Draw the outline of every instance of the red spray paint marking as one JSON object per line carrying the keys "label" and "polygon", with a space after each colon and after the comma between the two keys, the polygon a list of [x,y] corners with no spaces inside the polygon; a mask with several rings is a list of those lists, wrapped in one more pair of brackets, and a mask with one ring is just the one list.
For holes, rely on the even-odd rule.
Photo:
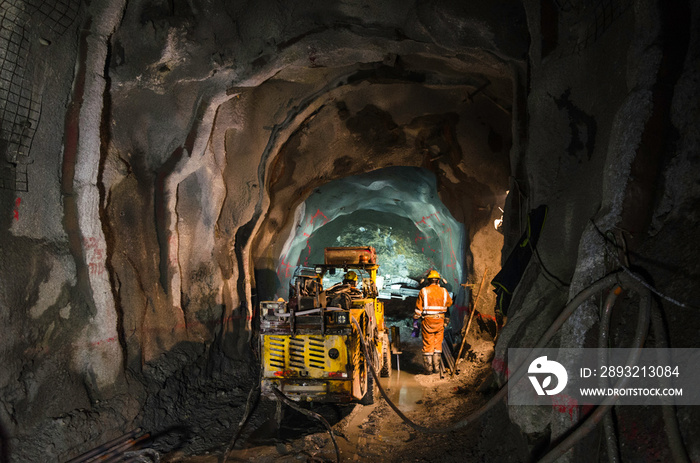
{"label": "red spray paint marking", "polygon": [[112,337],[107,339],[99,341],[91,342],[89,345],[94,347],[99,345],[105,343],[115,342],[117,339],[116,337]]}
{"label": "red spray paint marking", "polygon": [[323,217],[323,224],[325,225],[328,221],[328,220],[327,216],[320,211],[320,209],[317,209],[316,213],[311,218],[310,217],[309,224],[313,224],[314,220],[319,217]]}
{"label": "red spray paint marking", "polygon": [[465,315],[469,313],[469,308],[466,306],[459,305],[455,305],[454,307],[457,311],[458,317],[461,320],[463,320]]}
{"label": "red spray paint marking", "polygon": [[14,216],[14,220],[19,220],[19,209],[21,202],[21,198],[17,197],[15,201]]}
{"label": "red spray paint marking", "polygon": [[[306,243],[306,247],[308,251],[307,255],[304,261],[304,265],[307,266],[308,266],[308,262],[311,254],[311,249],[309,244],[309,240],[307,240]],[[306,233],[305,234],[306,236]]]}
{"label": "red spray paint marking", "polygon": [[291,265],[285,262],[284,260],[286,256],[285,256],[280,259],[280,263],[278,267],[277,274],[279,276],[281,270],[284,269],[284,273],[286,278],[290,278],[290,271]]}
{"label": "red spray paint marking", "polygon": [[578,401],[574,398],[570,396],[563,394],[552,396],[552,408],[560,413],[568,413],[570,420],[574,421],[574,411],[578,406]]}
{"label": "red spray paint marking", "polygon": [[456,255],[454,251],[454,247],[452,241],[452,232],[451,228],[445,229],[445,233],[448,233],[448,237],[449,237],[448,241],[450,250],[450,264],[447,264],[447,267],[456,268],[456,261],[457,263]]}
{"label": "red spray paint marking", "polygon": [[[447,243],[449,247],[450,262],[444,266],[448,268],[456,269],[457,265],[457,260],[452,238],[452,231],[450,227],[441,232],[448,235]],[[423,216],[421,220],[416,222],[416,226],[421,223],[430,227],[428,223],[429,220],[436,220],[440,225],[444,226],[445,224],[439,220],[438,213],[436,212],[428,216]],[[414,242],[418,244],[418,241],[426,240],[426,242],[429,238],[417,233]],[[435,249],[430,246],[426,247],[434,253],[441,253],[441,251]],[[420,250],[424,253],[426,248],[424,245]],[[458,285],[458,282],[455,278],[455,281]],[[433,260],[427,259],[431,262]]]}
{"label": "red spray paint marking", "polygon": [[98,246],[99,243],[95,237],[83,237],[83,246],[85,250],[86,260],[91,275],[102,275],[105,271],[104,250]]}
{"label": "red spray paint marking", "polygon": [[497,317],[486,314],[478,313],[478,316],[482,319],[490,320],[496,322],[497,322],[496,318]]}
{"label": "red spray paint marking", "polygon": [[[433,213],[428,216],[423,216],[421,220],[417,222],[416,221],[416,225],[421,223],[429,226],[427,222],[426,223],[426,219],[429,219],[434,218],[434,219],[439,221],[437,212]],[[441,225],[445,225],[441,222],[440,223]]]}
{"label": "red spray paint marking", "polygon": [[510,370],[507,368],[505,363],[503,359],[499,358],[495,358],[492,363],[492,367],[496,373],[500,374],[504,372],[505,370],[505,375],[506,379],[509,378],[510,374]]}
{"label": "red spray paint marking", "polygon": [[97,242],[96,238],[92,237],[86,238],[88,237],[83,237],[83,245],[85,249],[86,250],[93,249],[97,247]]}

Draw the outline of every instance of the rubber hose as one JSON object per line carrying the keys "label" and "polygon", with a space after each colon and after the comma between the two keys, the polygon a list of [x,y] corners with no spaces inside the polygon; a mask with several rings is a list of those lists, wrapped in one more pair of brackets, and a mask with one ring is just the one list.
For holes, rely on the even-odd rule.
{"label": "rubber hose", "polygon": [[302,408],[287,397],[277,388],[273,386],[271,389],[277,399],[297,411],[321,422],[326,428],[333,444],[336,456],[336,461],[340,463],[340,451],[334,436],[332,428],[326,419],[318,413]]}
{"label": "rubber hose", "polygon": [[[428,428],[415,423],[405,416],[389,398],[386,392],[379,382],[379,378],[371,361],[367,361],[371,372],[382,395],[389,405],[405,423],[417,431],[430,434],[435,434],[453,432],[462,428],[475,421],[497,404],[507,395],[507,383],[490,399],[478,409],[451,426],[443,428]],[[536,354],[552,339],[558,330],[563,324],[583,302],[601,290],[618,282],[625,275],[616,271],[595,282],[575,296],[564,308],[560,314],[540,339],[528,358],[535,358]],[[516,382],[527,373],[527,362],[523,362],[508,380]],[[360,335],[361,344],[365,358],[370,359],[365,341]],[[353,316],[352,321],[361,334],[361,329],[356,319]]]}
{"label": "rubber hose", "polygon": [[[666,404],[661,406],[663,421],[664,419],[665,429],[673,461],[679,463],[689,463],[690,459],[683,441],[676,413],[675,405],[671,404]],[[652,315],[652,328],[656,347],[664,349],[669,347],[668,337],[666,331],[661,311],[658,304],[653,304]],[[662,387],[671,387],[670,378],[661,376]],[[667,356],[660,352],[659,355],[666,358],[659,358],[660,364],[667,365],[671,364]],[[662,400],[673,400],[669,398],[662,398]]]}
{"label": "rubber hose", "polygon": [[[633,342],[633,346],[638,348],[628,358],[627,365],[633,365],[637,363],[647,333],[649,329],[651,306],[651,298],[649,290],[639,282],[639,277],[618,272],[606,276],[592,284],[583,290],[569,302],[544,334],[533,350],[528,358],[535,358],[538,353],[553,337],[561,326],[582,303],[597,292],[616,283],[633,288],[640,296],[640,312]],[[368,360],[371,372],[379,388],[382,395],[390,406],[404,422],[417,431],[430,434],[453,432],[466,426],[479,418],[506,396],[507,392],[507,384],[502,387],[489,401],[477,410],[449,427],[441,428],[429,428],[416,424],[405,416],[388,397],[387,393],[381,385],[373,364]],[[616,396],[606,398],[603,402],[583,423],[558,445],[541,459],[541,463],[553,462],[564,454],[580,440],[597,427],[602,419],[609,411],[613,404],[618,400]],[[508,378],[508,382],[517,381],[527,372],[527,360],[517,368],[515,373]],[[364,339],[360,336],[361,343],[365,357],[369,360],[368,350]],[[622,378],[615,386],[621,389],[628,382],[628,378]],[[357,321],[353,316],[352,320],[359,332],[362,332]]]}
{"label": "rubber hose", "polygon": [[[601,357],[598,362],[599,366],[608,364],[608,357],[606,348],[608,348],[608,341],[609,331],[612,309],[617,298],[621,291],[620,285],[614,287],[606,299],[600,321],[599,339],[598,346]],[[604,416],[603,421],[604,438],[607,450],[608,460],[611,463],[619,463],[620,459],[617,436],[616,435],[611,408],[611,411]],[[606,387],[609,385],[606,379],[601,378],[601,386]]]}
{"label": "rubber hose", "polygon": [[[590,416],[553,449],[542,458],[538,463],[552,463],[561,457],[580,440],[596,428],[617,400],[618,396],[608,396],[594,411]],[[640,310],[632,346],[635,350],[630,355],[626,365],[630,367],[638,363],[644,341],[649,328],[651,312],[651,294],[649,290],[634,279],[625,274],[620,276],[622,286],[632,287],[640,296]],[[615,387],[620,389],[625,387],[630,378],[623,377],[616,383]]]}

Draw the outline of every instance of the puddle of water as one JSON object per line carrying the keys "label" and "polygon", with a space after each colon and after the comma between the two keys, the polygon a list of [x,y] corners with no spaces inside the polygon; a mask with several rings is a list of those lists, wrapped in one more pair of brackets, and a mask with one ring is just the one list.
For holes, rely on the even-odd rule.
{"label": "puddle of water", "polygon": [[398,371],[394,370],[391,377],[381,379],[382,386],[386,389],[390,399],[404,412],[413,411],[416,407],[416,402],[423,398],[425,387],[418,383],[414,375],[405,371]]}

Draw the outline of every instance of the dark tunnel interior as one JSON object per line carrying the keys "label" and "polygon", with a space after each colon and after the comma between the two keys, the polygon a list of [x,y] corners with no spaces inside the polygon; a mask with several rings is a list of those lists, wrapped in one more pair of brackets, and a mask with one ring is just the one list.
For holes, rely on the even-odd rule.
{"label": "dark tunnel interior", "polygon": [[[0,0],[0,448],[0,462],[166,461],[171,462],[269,461],[492,462],[557,461],[700,461],[700,393],[689,371],[700,359],[698,347],[700,165],[700,0],[392,0],[381,2],[170,0]],[[619,397],[612,406],[551,389],[579,384],[620,347],[631,353],[618,363],[645,362],[659,347],[670,356],[649,360],[670,368],[661,387],[684,388],[673,404]],[[421,293],[435,270],[452,303],[445,311],[441,374],[425,371],[427,331],[415,337],[413,314],[421,312],[425,331],[434,305]],[[550,365],[569,362],[580,352],[595,360],[563,377]],[[358,268],[326,253],[332,247],[357,247]],[[526,372],[532,348],[547,348]],[[287,396],[279,399],[269,384],[285,385]],[[347,277],[353,268],[360,274],[357,287]],[[526,400],[514,392],[522,383],[528,387]],[[290,355],[275,361],[275,349]]]}

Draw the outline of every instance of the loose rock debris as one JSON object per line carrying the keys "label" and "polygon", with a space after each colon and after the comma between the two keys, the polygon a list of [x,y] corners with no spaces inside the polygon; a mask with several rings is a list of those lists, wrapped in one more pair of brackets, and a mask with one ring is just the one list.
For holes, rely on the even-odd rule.
{"label": "loose rock debris", "polygon": [[[313,405],[312,409],[326,417],[331,424],[340,450],[341,461],[403,462],[492,461],[491,445],[500,438],[498,432],[483,435],[488,427],[476,422],[455,433],[430,435],[417,432],[404,423],[391,409],[377,390],[374,405]],[[496,389],[490,387],[493,343],[483,339],[470,340],[470,357],[474,361],[462,360],[459,365],[459,374],[452,376],[448,373],[442,380],[438,374],[424,375],[420,359],[420,339],[411,338],[406,334],[401,359],[401,371],[397,371],[394,357],[394,370],[391,377],[382,379],[382,383],[391,398],[410,419],[423,426],[438,428],[449,426],[483,405]],[[228,454],[227,461],[248,461],[281,463],[294,462],[336,462],[334,447],[327,432],[316,423],[308,421],[286,409],[281,429],[272,435],[249,438]],[[195,457],[174,455],[164,461],[175,462],[216,462],[218,457],[214,454]],[[506,453],[505,459],[499,457],[499,461],[519,461]]]}

